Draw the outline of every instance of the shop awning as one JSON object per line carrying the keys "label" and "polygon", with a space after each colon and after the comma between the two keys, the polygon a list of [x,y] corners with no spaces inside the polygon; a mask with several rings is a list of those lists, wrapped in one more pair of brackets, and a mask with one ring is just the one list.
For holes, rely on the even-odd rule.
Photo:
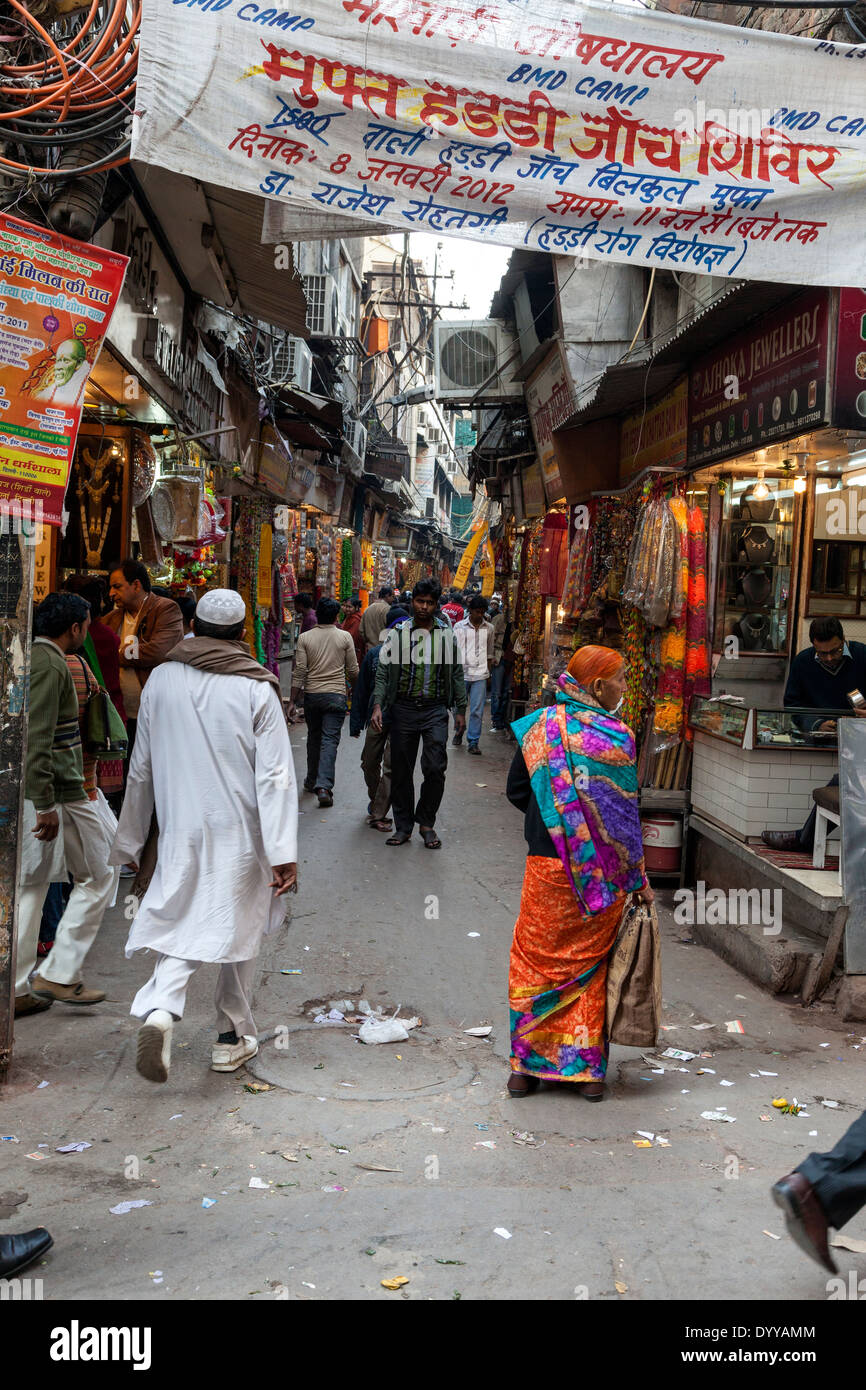
{"label": "shop awning", "polygon": [[164,233],[173,255],[192,291],[227,308],[234,308],[298,337],[307,338],[307,303],[302,282],[291,270],[275,270],[274,247],[260,243],[265,199],[189,178],[164,169],[133,163],[131,167],[145,203],[149,204]]}
{"label": "shop awning", "polygon": [[295,443],[310,449],[330,449],[332,445],[332,437],[324,432],[311,420],[280,415],[278,421],[280,431]]}
{"label": "shop awning", "polygon": [[800,286],[748,281],[727,288],[684,327],[670,335],[650,354],[645,350],[628,361],[608,367],[578,408],[558,427],[555,433],[611,416],[621,415],[669,389],[693,359],[802,290]]}
{"label": "shop awning", "polygon": [[293,387],[281,387],[279,397],[293,410],[309,416],[321,424],[341,432],[343,424],[343,407],[341,402],[333,398],[322,396]]}

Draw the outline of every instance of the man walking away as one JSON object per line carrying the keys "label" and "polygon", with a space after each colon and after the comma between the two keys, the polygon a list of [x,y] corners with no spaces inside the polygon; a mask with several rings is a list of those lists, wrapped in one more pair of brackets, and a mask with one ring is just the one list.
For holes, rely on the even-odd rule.
{"label": "man walking away", "polygon": [[382,641],[382,632],[386,625],[387,612],[394,600],[394,591],[392,586],[386,584],[380,588],[377,600],[369,605],[362,618],[359,633],[367,651]]}
{"label": "man walking away", "polygon": [[160,597],[151,593],[151,582],[146,568],[139,562],[127,559],[114,567],[109,575],[109,595],[116,605],[103,622],[119,636],[120,682],[127,722],[128,756],[130,761],[136,735],[139,704],[142,690],[152,671],[166,659],[169,652],[183,638],[183,623],[180,609],[173,599]]}
{"label": "man walking away", "polygon": [[145,948],[157,953],[153,974],[134,999],[130,1013],[144,1021],[138,1036],[137,1069],[148,1081],[165,1082],[169,1073],[173,1025],[183,1016],[189,980],[202,962],[220,964],[215,997],[219,1035],[212,1052],[212,1071],[232,1072],[257,1053],[258,1043],[250,1005],[256,960],[263,935],[279,928],[285,915],[279,898],[297,885],[297,795],[291,751],[276,677],[254,660],[240,638],[246,621],[245,603],[237,592],[216,589],[204,595],[197,606],[193,639],[181,641],[147,683],[141,700],[138,734],[112,857],[113,862],[139,861],[155,811],[160,830],[157,863],[130,932],[125,954]]}
{"label": "man walking away", "polygon": [[316,613],[313,607],[313,600],[310,594],[303,592],[296,595],[294,599],[294,608],[300,619],[299,635],[306,633],[316,626],[317,622]]}
{"label": "man walking away", "polygon": [[[465,725],[466,691],[456,636],[435,613],[440,588],[434,580],[425,579],[416,584],[413,594],[413,619],[390,630],[383,644],[376,673],[371,728],[381,732],[390,717],[392,792],[395,832],[385,843],[399,846],[409,841],[417,821],[426,848],[439,849],[442,845],[433,828],[445,787],[449,709],[456,706],[455,727],[461,732]],[[420,742],[424,742],[421,761],[423,782],[416,807],[414,796],[414,768]]]}
{"label": "man walking away", "polygon": [[[482,729],[482,721],[486,698],[487,681],[494,664],[494,626],[485,620],[487,601],[479,595],[470,599],[467,617],[457,623],[454,630],[460,652],[469,703],[469,719],[467,735],[468,753],[480,756],[479,742]],[[452,744],[459,746],[462,742],[463,730],[456,730]]]}
{"label": "man walking away", "polygon": [[[382,643],[377,643],[366,655],[361,663],[359,677],[353,692],[352,709],[350,715],[350,736],[357,739],[366,725],[365,742],[361,757],[361,764],[369,796],[367,824],[378,831],[387,832],[393,827],[387,816],[391,803],[391,769],[389,729],[384,722],[381,730],[375,730],[370,723],[372,713],[375,682]],[[409,619],[409,613],[397,604],[388,609],[385,626],[389,629]]]}
{"label": "man walking away", "polygon": [[[103,1001],[105,992],[87,988],[81,980],[82,964],[99,930],[106,909],[116,890],[117,876],[108,861],[116,822],[106,803],[92,787],[92,800],[85,789],[79,698],[65,658],[82,647],[89,629],[90,609],[83,597],[69,593],[50,593],[35,614],[29,696],[29,731],[25,773],[25,793],[18,930],[15,1017],[38,1011],[56,1000],[83,1007]],[[75,882],[58,926],[53,949],[30,987],[27,979],[36,964],[41,913],[50,883],[64,881],[70,872]]]}
{"label": "man walking away", "polygon": [[836,1267],[829,1248],[828,1228],[841,1229],[866,1205],[866,1111],[852,1124],[829,1153],[813,1153],[793,1172],[775,1184],[771,1190],[773,1198],[784,1214],[788,1233],[804,1252],[830,1272],[835,1273]]}
{"label": "man walking away", "polygon": [[346,686],[355,684],[359,669],[352,636],[335,626],[340,607],[334,599],[321,598],[316,607],[317,626],[298,638],[289,713],[293,714],[295,703],[302,692],[304,696],[304,711],[307,728],[307,772],[303,788],[318,795],[319,807],[332,807],[336,757],[348,705]]}

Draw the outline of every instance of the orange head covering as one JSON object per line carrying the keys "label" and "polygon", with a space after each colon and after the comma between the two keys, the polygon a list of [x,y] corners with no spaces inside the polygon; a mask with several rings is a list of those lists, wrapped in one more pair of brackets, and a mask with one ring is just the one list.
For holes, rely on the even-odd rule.
{"label": "orange head covering", "polygon": [[589,645],[581,648],[575,653],[568,665],[568,673],[583,689],[589,689],[594,681],[600,679],[609,679],[619,671],[625,659],[622,653],[607,647],[598,645]]}

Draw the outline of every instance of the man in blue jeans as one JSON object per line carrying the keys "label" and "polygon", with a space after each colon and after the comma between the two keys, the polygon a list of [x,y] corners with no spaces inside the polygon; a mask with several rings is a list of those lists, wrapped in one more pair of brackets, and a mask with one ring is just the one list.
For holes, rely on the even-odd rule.
{"label": "man in blue jeans", "polygon": [[354,686],[359,670],[354,643],[350,634],[335,626],[340,604],[329,598],[321,598],[316,606],[316,624],[298,638],[291,696],[290,715],[302,692],[307,733],[307,772],[303,788],[318,795],[319,807],[332,807],[336,757],[347,709],[347,685]]}
{"label": "man in blue jeans", "polygon": [[[494,626],[486,620],[487,600],[479,594],[469,600],[467,616],[456,624],[454,629],[463,668],[469,707],[469,716],[467,732],[468,753],[480,756],[480,741],[488,678],[494,663]],[[463,732],[458,729],[452,741],[454,746],[462,744]]]}

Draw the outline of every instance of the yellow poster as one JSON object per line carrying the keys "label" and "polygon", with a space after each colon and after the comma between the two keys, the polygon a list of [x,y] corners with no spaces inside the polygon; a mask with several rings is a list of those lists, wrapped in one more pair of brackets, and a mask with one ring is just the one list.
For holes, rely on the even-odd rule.
{"label": "yellow poster", "polygon": [[488,598],[493,595],[495,584],[495,560],[491,541],[488,533],[485,540],[482,557],[480,561],[480,570],[482,582],[481,592],[483,597]]}
{"label": "yellow poster", "polygon": [[460,561],[454,580],[454,587],[461,590],[466,583],[480,545],[488,533],[488,527],[485,521],[474,534],[468,544]]}

